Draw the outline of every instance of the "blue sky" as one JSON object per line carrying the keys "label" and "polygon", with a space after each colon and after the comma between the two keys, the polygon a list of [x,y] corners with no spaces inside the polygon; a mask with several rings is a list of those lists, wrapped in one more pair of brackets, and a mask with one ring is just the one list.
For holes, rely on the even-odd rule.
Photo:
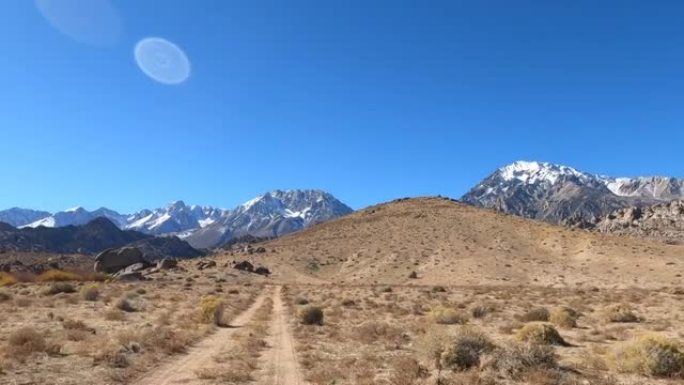
{"label": "blue sky", "polygon": [[[518,159],[563,163],[590,172],[619,176],[659,174],[684,177],[682,146],[684,71],[684,2],[678,1],[383,1],[327,1],[121,0],[111,2],[121,19],[121,34],[109,45],[88,45],[56,30],[41,14],[32,0],[10,0],[2,3],[0,82],[0,208],[15,206],[57,210],[77,205],[93,208],[104,206],[126,212],[178,200],[230,208],[265,191],[278,188],[321,188],[356,208],[399,197],[440,194],[457,197],[497,167]],[[169,39],[184,49],[193,65],[190,80],[178,86],[162,85],[145,76],[134,63],[133,46],[148,35]]]}

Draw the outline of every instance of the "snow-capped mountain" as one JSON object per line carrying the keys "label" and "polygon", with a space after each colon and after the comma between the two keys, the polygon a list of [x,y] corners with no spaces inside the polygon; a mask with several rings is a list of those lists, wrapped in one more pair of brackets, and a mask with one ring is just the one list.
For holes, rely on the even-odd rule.
{"label": "snow-capped mountain", "polygon": [[159,235],[170,234],[181,234],[185,232],[192,231],[202,228],[214,222],[226,214],[226,210],[218,209],[210,207],[193,205],[187,205],[182,201],[175,201],[166,207],[153,210],[143,210],[126,218],[126,224],[125,228],[151,234]]}
{"label": "snow-capped mountain", "polygon": [[6,223],[14,227],[19,227],[24,226],[40,219],[50,216],[49,212],[26,209],[14,207],[6,210],[0,211],[0,222]]}
{"label": "snow-capped mountain", "polygon": [[146,209],[130,215],[126,215],[104,208],[93,211],[78,207],[55,213],[42,212],[24,209],[12,209],[0,212],[1,222],[5,222],[13,226],[24,228],[78,226],[87,224],[96,218],[103,217],[108,219],[122,230],[133,230],[152,235],[174,235],[187,240],[196,247],[213,247],[239,236],[248,235],[259,237],[274,237],[302,229],[310,225],[350,213],[352,210],[328,193],[316,190],[301,190],[281,191],[277,190],[257,197],[231,210],[222,209],[205,206],[187,205],[182,201],[173,202],[165,207],[150,210]]}
{"label": "snow-capped mountain", "polygon": [[479,206],[496,209],[503,212],[546,221],[571,225],[588,225],[614,210],[629,206],[642,206],[684,197],[684,180],[662,177],[616,178],[586,173],[570,167],[542,162],[518,161],[500,168],[486,178],[461,198],[464,202]]}
{"label": "snow-capped mountain", "polygon": [[235,238],[247,235],[259,237],[275,237],[300,230],[314,224],[319,223],[351,213],[353,210],[328,193],[317,190],[297,190],[283,191],[278,190],[264,194],[251,200],[229,212],[214,223],[195,232],[185,239],[194,247],[201,248],[218,246]]}

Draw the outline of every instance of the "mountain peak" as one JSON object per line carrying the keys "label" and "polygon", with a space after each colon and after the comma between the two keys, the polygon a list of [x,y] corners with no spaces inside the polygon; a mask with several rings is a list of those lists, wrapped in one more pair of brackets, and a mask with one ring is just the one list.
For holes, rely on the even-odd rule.
{"label": "mountain peak", "polygon": [[553,184],[561,177],[566,176],[572,176],[580,178],[587,178],[591,177],[590,175],[579,171],[571,167],[545,162],[519,160],[498,169],[497,172],[502,179],[506,181],[512,181],[516,180],[528,184],[535,184],[539,182],[547,182]]}

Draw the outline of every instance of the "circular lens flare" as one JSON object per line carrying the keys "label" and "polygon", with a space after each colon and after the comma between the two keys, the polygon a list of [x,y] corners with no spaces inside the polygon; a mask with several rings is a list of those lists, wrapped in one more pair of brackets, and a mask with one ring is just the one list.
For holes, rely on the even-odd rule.
{"label": "circular lens flare", "polygon": [[135,60],[141,70],[150,78],[160,83],[170,85],[175,85],[183,83],[189,78],[191,71],[191,65],[187,56],[183,50],[173,43],[165,39],[156,37],[151,37],[140,40],[136,45],[134,51]]}

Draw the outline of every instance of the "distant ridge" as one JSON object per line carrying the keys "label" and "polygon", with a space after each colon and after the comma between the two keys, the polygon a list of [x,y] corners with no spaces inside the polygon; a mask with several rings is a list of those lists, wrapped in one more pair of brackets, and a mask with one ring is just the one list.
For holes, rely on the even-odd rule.
{"label": "distant ridge", "polygon": [[55,228],[43,227],[18,229],[6,226],[0,227],[0,249],[13,251],[28,252],[40,252],[64,254],[95,254],[109,248],[117,248],[132,244],[140,247],[147,251],[150,257],[155,258],[165,256],[183,258],[193,257],[203,255],[199,251],[192,248],[186,242],[174,237],[157,238],[139,232],[127,230],[121,230],[107,218],[99,217],[84,225],[78,226],[68,226]]}
{"label": "distant ridge", "polygon": [[328,193],[320,190],[275,190],[259,196],[231,210],[216,208],[208,206],[188,205],[182,201],[175,201],[162,208],[142,210],[133,214],[121,214],[106,208],[89,211],[81,207],[77,207],[55,213],[16,208],[0,212],[0,221],[4,221],[15,227],[28,228],[48,227],[57,228],[73,225],[77,226],[86,224],[97,218],[106,218],[122,230],[132,230],[151,235],[174,235],[187,240],[196,247],[205,248],[218,246],[234,238],[249,235],[257,237],[274,237],[300,230],[310,225],[351,213],[353,210]]}
{"label": "distant ridge", "polygon": [[615,210],[625,207],[651,205],[677,199],[684,198],[684,180],[668,177],[652,177],[618,178],[590,174],[567,166],[535,161],[517,161],[496,170],[461,198],[463,202],[477,206],[495,209],[502,212],[559,224],[584,227],[590,227],[596,224],[602,217]]}

